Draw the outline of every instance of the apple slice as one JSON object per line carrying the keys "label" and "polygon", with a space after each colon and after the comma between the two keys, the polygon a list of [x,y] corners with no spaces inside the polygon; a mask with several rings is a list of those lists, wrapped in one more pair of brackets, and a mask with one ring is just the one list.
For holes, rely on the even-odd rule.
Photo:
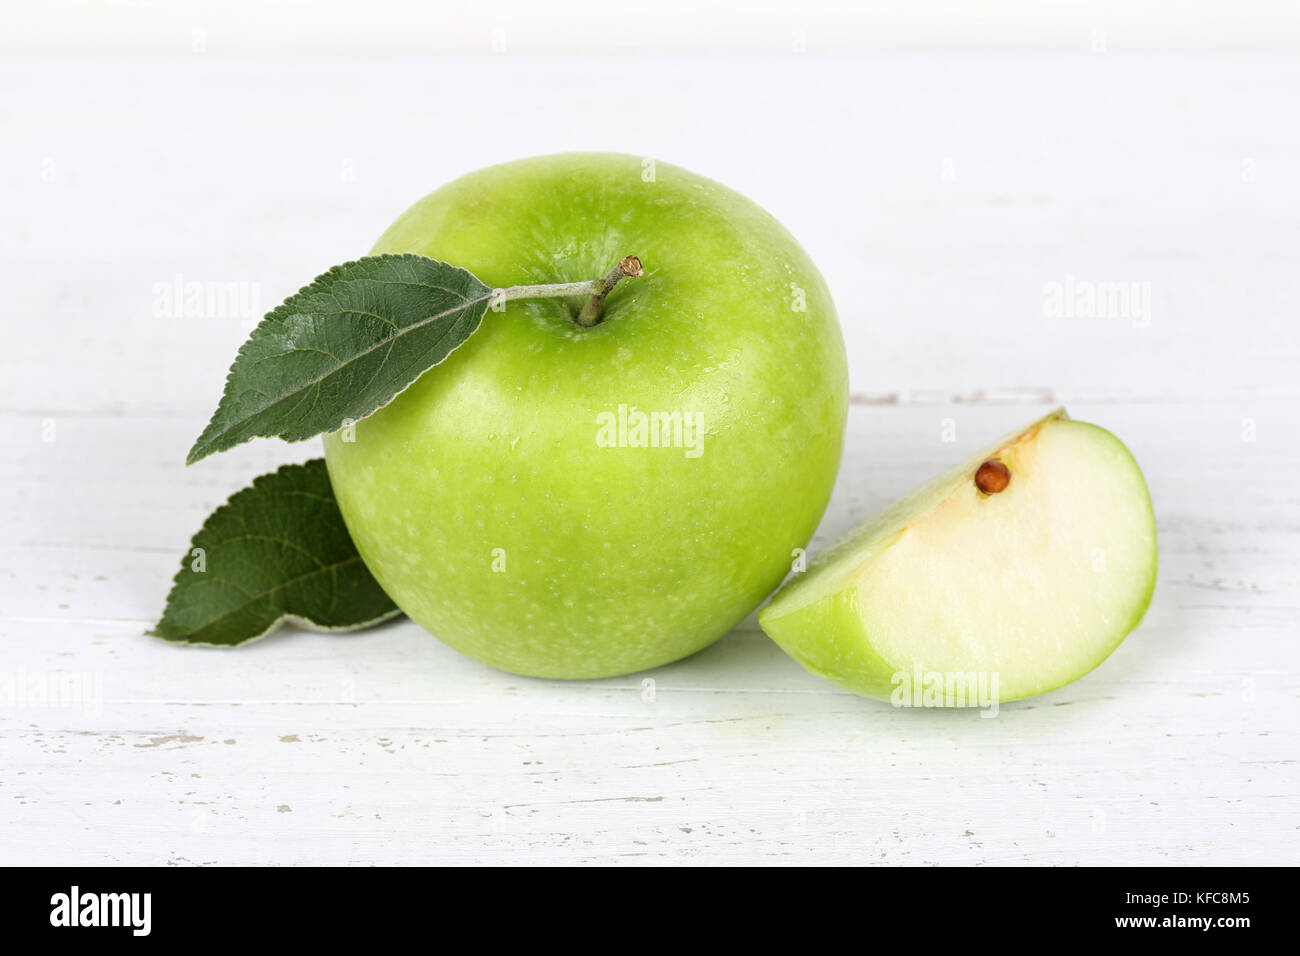
{"label": "apple slice", "polygon": [[[758,616],[763,630],[807,669],[857,693],[902,704],[982,705],[1040,694],[1081,677],[1102,662],[1141,620],[1151,600],[1157,568],[1156,532],[1149,495],[1139,467],[1123,443],[1102,428],[1070,419],[1059,409],[982,452],[876,515],[812,563],[807,572],[790,581]],[[916,680],[958,691],[919,698]]]}

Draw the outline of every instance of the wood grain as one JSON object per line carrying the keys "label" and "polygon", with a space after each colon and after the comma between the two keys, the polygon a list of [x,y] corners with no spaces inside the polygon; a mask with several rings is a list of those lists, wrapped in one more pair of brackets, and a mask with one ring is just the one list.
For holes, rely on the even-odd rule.
{"label": "wood grain", "polygon": [[[0,113],[12,134],[0,162],[8,196],[0,248],[8,343],[0,356],[0,679],[0,864],[517,863],[1255,864],[1296,862],[1300,672],[1300,444],[1296,424],[1300,130],[1300,71],[1292,60],[1089,57],[899,58],[528,60],[22,59],[0,65]],[[842,693],[804,672],[748,621],[701,655],[643,675],[574,685],[509,677],[462,658],[407,621],[344,637],[288,631],[239,651],[191,650],[146,639],[186,541],[209,511],[254,476],[319,448],[259,441],[186,470],[183,454],[210,414],[230,359],[255,315],[169,312],[158,291],[174,280],[244,284],[266,310],[329,265],[358,254],[409,201],[456,174],[493,161],[560,148],[649,149],[750,193],[786,223],[822,265],[840,306],[855,388],[841,478],[814,549],[971,450],[1057,403],[1118,433],[1143,464],[1158,515],[1162,571],[1148,619],[1098,670],[1073,685],[982,719],[974,712],[902,712]],[[1147,282],[1148,320],[1049,315],[1051,282]],[[644,90],[644,108],[615,116],[598,108],[612,87]],[[555,121],[594,110],[608,120],[601,131]],[[722,77],[749,91],[717,110]]]}

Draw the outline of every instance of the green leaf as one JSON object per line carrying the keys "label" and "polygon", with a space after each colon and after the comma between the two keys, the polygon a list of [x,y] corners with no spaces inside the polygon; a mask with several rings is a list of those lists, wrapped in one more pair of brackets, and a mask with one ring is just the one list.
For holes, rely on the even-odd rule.
{"label": "green leaf", "polygon": [[231,368],[221,401],[209,424],[188,454],[189,464],[258,436],[277,436],[293,442],[334,430],[374,412],[455,350],[478,328],[493,292],[468,271],[419,255],[387,255],[364,258],[333,268],[268,314],[247,339]]}
{"label": "green leaf", "polygon": [[311,628],[337,631],[356,630],[400,613],[369,572],[349,536],[333,494],[323,458],[300,465],[288,465],[260,477],[211,514],[194,538],[177,574],[162,617],[152,634],[173,641],[193,644],[236,645],[263,636],[287,619]]}

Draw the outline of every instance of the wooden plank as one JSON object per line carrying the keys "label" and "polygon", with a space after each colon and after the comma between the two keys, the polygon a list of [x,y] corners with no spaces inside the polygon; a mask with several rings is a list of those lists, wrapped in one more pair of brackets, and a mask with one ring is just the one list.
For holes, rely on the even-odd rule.
{"label": "wooden plank", "polygon": [[[8,196],[0,249],[9,335],[0,368],[0,863],[685,863],[742,862],[1255,864],[1296,860],[1300,670],[1300,458],[1296,249],[1300,131],[1275,117],[1296,115],[1300,72],[1287,60],[1182,58],[832,58],[656,61],[510,58],[443,63],[189,59],[16,59],[0,64],[0,112],[15,135],[0,158]],[[976,712],[903,712],[840,692],[801,670],[748,621],[701,655],[644,675],[584,683],[535,682],[482,668],[405,621],[346,637],[287,631],[239,651],[188,650],[146,638],[187,540],[208,512],[258,473],[319,454],[318,443],[255,442],[187,469],[183,455],[211,412],[229,361],[254,315],[160,310],[157,296],[174,278],[255,288],[266,309],[332,262],[357,254],[413,198],[460,172],[517,154],[643,144],[751,194],[791,227],[824,269],[840,306],[855,388],[841,476],[814,550],[958,458],[1057,403],[1120,434],[1141,461],[1157,507],[1161,577],[1147,622],[1093,675],[983,720]],[[1050,315],[1051,283],[1149,282],[1151,320]],[[647,108],[610,114],[608,89],[652,89]],[[719,72],[740,69],[749,93],[719,110]],[[606,127],[556,134],[557,118],[599,114]],[[495,131],[435,149],[437,128]],[[329,103],[328,130],[368,133],[323,143],[320,104]]]}

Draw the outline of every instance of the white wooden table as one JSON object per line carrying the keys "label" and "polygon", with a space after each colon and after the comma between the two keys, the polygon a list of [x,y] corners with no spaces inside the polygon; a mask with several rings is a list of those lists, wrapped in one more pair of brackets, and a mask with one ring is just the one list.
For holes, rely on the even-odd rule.
{"label": "white wooden table", "polygon": [[[14,58],[0,66],[4,348],[0,350],[0,729],[0,863],[132,864],[790,862],[918,864],[1254,864],[1298,861],[1300,658],[1300,386],[1300,70],[1294,60],[1083,56],[675,59],[424,59]],[[613,149],[670,160],[734,185],[782,218],[821,265],[840,304],[854,391],[844,469],[815,548],[956,459],[1056,402],[1119,433],[1143,464],[1159,516],[1161,580],[1146,621],[1100,669],[1073,685],[981,720],[977,712],[906,712],[848,695],[804,673],[749,621],[704,653],[647,675],[572,685],[508,677],[460,657],[406,620],[349,637],[291,631],[230,652],[182,648],[147,638],[189,535],[228,494],[278,463],[319,455],[319,446],[258,442],[186,469],[182,462],[252,321],[326,266],[361,253],[406,204],[455,175],[490,162],[563,149]],[[1137,282],[1151,297],[1144,318],[1051,316],[1051,283]],[[257,308],[180,316],[159,303],[174,281],[236,284]],[[636,91],[636,107],[610,111],[611,91]]]}

